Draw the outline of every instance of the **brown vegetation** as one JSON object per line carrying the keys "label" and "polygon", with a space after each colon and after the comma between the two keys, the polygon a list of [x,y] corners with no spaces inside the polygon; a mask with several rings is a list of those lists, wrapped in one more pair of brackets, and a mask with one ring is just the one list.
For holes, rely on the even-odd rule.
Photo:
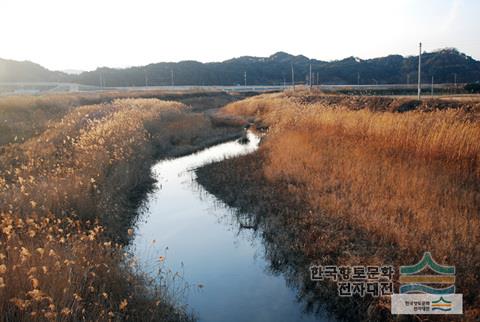
{"label": "brown vegetation", "polygon": [[[399,111],[388,107],[404,104],[393,99],[324,96],[312,97],[308,94],[289,93],[260,96],[231,104],[223,109],[222,113],[246,118],[270,126],[259,152],[254,155],[209,166],[206,172],[199,171],[199,178],[208,188],[240,206],[246,203],[246,194],[253,199],[254,209],[262,209],[259,221],[269,221],[263,228],[272,234],[271,240],[276,241],[275,250],[295,247],[295,253],[305,257],[306,262],[319,261],[325,264],[356,264],[393,263],[403,265],[413,262],[425,251],[431,251],[436,259],[457,266],[457,287],[464,296],[466,316],[472,318],[480,314],[480,299],[478,295],[480,264],[480,165],[480,136],[479,101],[472,101],[465,105],[455,102],[446,103],[448,108],[435,108],[436,101],[422,101],[414,111],[402,113],[378,112],[383,111]],[[270,228],[273,222],[284,237],[279,237]],[[228,182],[236,182],[242,187],[229,187]],[[215,191],[215,185],[227,188],[222,191]],[[288,209],[276,207],[278,202]],[[242,180],[235,179],[238,174]]]}
{"label": "brown vegetation", "polygon": [[153,91],[124,91],[58,94],[53,94],[37,96],[10,96],[0,97],[0,154],[1,152],[1,146],[8,143],[23,142],[34,136],[42,133],[48,126],[51,123],[59,120],[77,106],[105,103],[111,103],[114,99],[127,98],[156,98],[164,100],[172,100],[181,102],[190,107],[194,110],[199,111],[206,109],[217,108],[235,100],[242,98],[243,94],[229,94],[222,92],[197,91],[193,92]]}
{"label": "brown vegetation", "polygon": [[[191,319],[174,300],[168,286],[139,272],[134,258],[123,250],[123,243],[132,232],[131,227],[140,198],[152,182],[150,168],[156,157],[170,156],[189,152],[230,135],[238,135],[238,128],[213,126],[209,118],[203,114],[192,113],[184,104],[153,99],[123,99],[110,102],[73,108],[70,96],[65,100],[57,98],[43,110],[35,104],[24,108],[24,99],[9,101],[19,109],[17,117],[14,107],[4,107],[1,111],[22,122],[20,115],[28,115],[29,121],[24,122],[16,135],[28,128],[27,122],[37,122],[39,133],[29,132],[24,141],[5,144],[0,155],[0,303],[1,321],[52,320],[66,321],[89,320],[149,320],[176,321]],[[28,114],[38,108],[45,112],[36,117]],[[164,282],[166,273],[160,270]]]}
{"label": "brown vegetation", "polygon": [[177,305],[166,288],[159,285],[157,281],[139,273],[134,259],[129,259],[121,246],[108,240],[103,234],[103,228],[96,224],[86,224],[66,216],[41,215],[34,212],[24,218],[14,214],[3,214],[1,223],[2,235],[0,250],[0,309],[2,321],[77,321],[146,320],[185,321],[190,319]]}

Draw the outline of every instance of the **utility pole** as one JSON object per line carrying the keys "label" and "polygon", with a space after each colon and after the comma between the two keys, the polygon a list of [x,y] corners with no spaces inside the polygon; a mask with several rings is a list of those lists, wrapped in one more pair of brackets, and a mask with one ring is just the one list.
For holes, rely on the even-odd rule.
{"label": "utility pole", "polygon": [[291,69],[292,83],[293,91],[295,91],[295,84],[294,73],[293,62],[291,65]]}
{"label": "utility pole", "polygon": [[144,69],[145,83],[145,87],[148,87],[148,78],[147,71],[148,70]]}
{"label": "utility pole", "polygon": [[245,70],[244,75],[244,87],[247,87],[247,73]]}
{"label": "utility pole", "polygon": [[317,80],[316,83],[318,87],[319,84],[319,72],[317,72]]}
{"label": "utility pole", "polygon": [[410,74],[407,74],[407,85],[411,84],[410,83]]}
{"label": "utility pole", "polygon": [[432,76],[431,87],[431,95],[433,98],[434,92],[434,76]]}
{"label": "utility pole", "polygon": [[454,81],[455,95],[457,92],[457,75],[458,74],[454,73]]}
{"label": "utility pole", "polygon": [[357,72],[357,85],[360,85],[360,74],[361,73]]}
{"label": "utility pole", "polygon": [[173,88],[174,84],[174,73],[172,68],[171,70],[171,85]]}
{"label": "utility pole", "polygon": [[101,70],[100,73],[99,77],[100,83],[100,88],[103,88],[103,76]]}
{"label": "utility pole", "polygon": [[312,88],[312,66],[310,62],[309,71],[309,79],[310,85],[309,83],[310,87],[310,91]]}
{"label": "utility pole", "polygon": [[420,41],[419,46],[419,54],[418,71],[418,87],[417,92],[418,100],[420,100],[421,96],[421,58],[422,50],[421,52],[422,44]]}

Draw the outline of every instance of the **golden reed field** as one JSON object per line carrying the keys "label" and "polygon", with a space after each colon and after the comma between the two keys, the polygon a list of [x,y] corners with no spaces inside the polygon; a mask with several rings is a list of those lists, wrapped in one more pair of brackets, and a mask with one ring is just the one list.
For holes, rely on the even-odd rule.
{"label": "golden reed field", "polygon": [[[125,94],[112,93],[105,97],[87,96],[15,97],[0,99],[0,114],[3,124],[2,145],[0,151],[0,301],[1,321],[77,321],[81,320],[96,321],[125,320],[186,321],[192,319],[177,302],[174,284],[165,283],[170,277],[161,270],[162,258],[157,259],[162,279],[148,278],[140,272],[133,257],[122,248],[132,233],[131,227],[141,196],[151,186],[150,168],[156,158],[184,153],[200,148],[210,140],[222,138],[229,133],[228,128],[215,128],[205,114],[193,113],[185,104],[151,98],[114,99]],[[83,102],[102,101],[98,104],[80,106]]]}
{"label": "golden reed field", "polygon": [[337,298],[336,286],[315,288],[306,273],[311,263],[346,265],[410,264],[417,261],[424,251],[430,251],[438,261],[457,266],[456,286],[464,297],[464,319],[474,321],[480,314],[479,282],[480,278],[480,100],[475,98],[424,100],[420,102],[408,98],[356,97],[298,91],[262,95],[231,103],[211,117],[200,111],[239,99],[222,95],[146,93],[117,93],[8,97],[0,98],[0,303],[1,321],[153,320],[168,321],[188,321],[194,319],[179,302],[183,286],[163,269],[163,258],[157,258],[159,278],[148,277],[140,271],[136,258],[125,249],[142,199],[153,183],[150,168],[157,159],[185,154],[240,134],[239,125],[249,123],[265,133],[259,150],[252,154],[208,165],[197,170],[199,182],[226,202],[249,213],[241,215],[246,227],[260,229],[271,271],[285,276],[288,283],[296,288],[306,310],[316,310],[322,305],[342,319],[373,321],[393,320],[387,299]]}
{"label": "golden reed field", "polygon": [[[298,284],[299,277],[313,260],[324,265],[360,265],[390,263],[398,266],[416,262],[426,250],[441,262],[457,265],[457,289],[464,295],[464,319],[473,320],[480,315],[480,163],[480,99],[457,101],[428,99],[418,102],[411,99],[371,97],[354,97],[317,94],[308,92],[291,92],[278,94],[267,94],[232,103],[220,110],[221,115],[247,120],[267,130],[260,148],[255,154],[210,165],[198,170],[199,181],[224,200],[244,210],[256,213],[250,220],[263,229],[267,247],[267,256],[272,262],[272,269],[291,276],[292,284]],[[337,291],[314,290],[307,282],[299,282],[300,297],[308,299],[313,294],[324,297],[325,302],[335,302],[330,309],[343,318],[389,319],[389,305],[383,298],[374,305],[366,299],[363,304],[345,299],[334,300]],[[303,259],[293,259],[300,254]]]}

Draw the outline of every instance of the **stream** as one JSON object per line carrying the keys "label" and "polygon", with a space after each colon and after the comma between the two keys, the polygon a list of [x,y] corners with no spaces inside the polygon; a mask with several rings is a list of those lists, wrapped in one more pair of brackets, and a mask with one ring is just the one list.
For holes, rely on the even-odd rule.
{"label": "stream", "polygon": [[268,264],[264,257],[265,252],[262,241],[252,229],[241,229],[233,214],[236,210],[227,206],[196,183],[194,169],[208,163],[253,152],[257,149],[260,139],[255,134],[248,132],[249,143],[243,144],[233,141],[217,145],[193,154],[157,163],[152,169],[157,181],[155,191],[149,194],[145,203],[145,208],[138,221],[132,246],[136,256],[147,272],[150,263],[158,259],[158,254],[153,255],[152,247],[159,250],[159,254],[165,256],[165,266],[175,272],[180,272],[185,282],[192,286],[187,289],[183,300],[200,321],[211,322],[235,322],[330,321],[326,314],[312,314],[304,312],[302,304],[296,297],[296,290],[288,286],[283,275],[274,275],[268,271]]}

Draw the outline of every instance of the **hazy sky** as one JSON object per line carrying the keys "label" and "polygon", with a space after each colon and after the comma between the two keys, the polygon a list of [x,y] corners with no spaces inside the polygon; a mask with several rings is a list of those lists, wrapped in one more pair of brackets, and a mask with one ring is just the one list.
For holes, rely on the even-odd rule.
{"label": "hazy sky", "polygon": [[480,60],[480,0],[474,0],[318,0],[274,1],[252,0],[155,0],[0,0],[0,57],[19,60],[31,60],[54,70],[69,69],[91,70],[99,66],[123,67],[164,61],[197,60],[202,62],[223,60],[244,55],[268,56],[279,50],[324,60],[339,59],[354,55],[363,58],[370,58],[395,53],[406,55],[416,55],[419,40],[423,42],[426,51],[447,47],[455,47]]}

